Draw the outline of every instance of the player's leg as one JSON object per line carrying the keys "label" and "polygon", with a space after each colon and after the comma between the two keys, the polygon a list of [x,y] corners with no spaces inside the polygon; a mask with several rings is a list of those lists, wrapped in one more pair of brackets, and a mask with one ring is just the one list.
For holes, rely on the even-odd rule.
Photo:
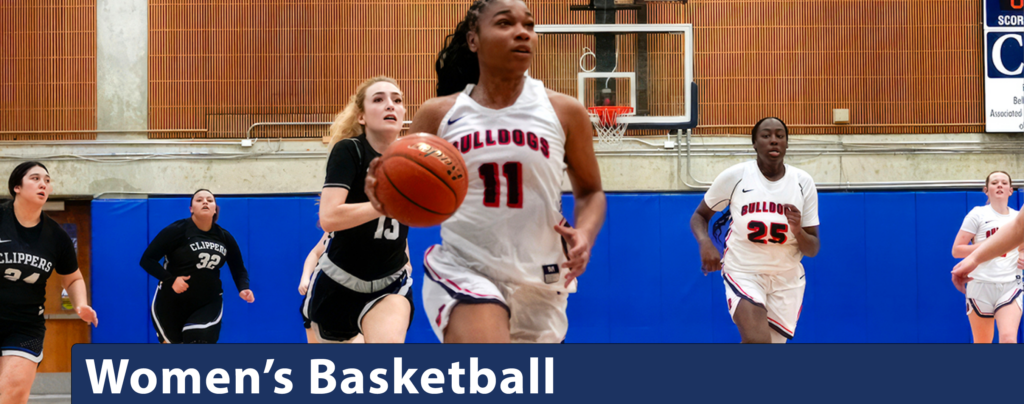
{"label": "player's leg", "polygon": [[412,304],[403,296],[391,294],[383,297],[367,312],[362,321],[362,332],[367,343],[404,343],[411,316]]}
{"label": "player's leg", "polygon": [[771,343],[784,343],[793,338],[802,309],[802,304],[806,283],[802,268],[797,268],[792,270],[768,276],[770,288],[765,292],[765,307],[767,311],[767,323],[771,330]]}
{"label": "player's leg", "polygon": [[321,328],[320,324],[315,321],[311,322],[311,328],[307,330],[307,336],[309,343],[315,343],[320,344],[331,343],[335,344],[344,343],[353,343],[357,344],[365,342],[362,334],[355,334],[334,332]]}
{"label": "player's leg", "polygon": [[1012,288],[1003,296],[1010,296],[1003,299],[1004,303],[997,306],[994,317],[996,323],[998,328],[999,343],[1017,343],[1017,333],[1021,321],[1022,309],[1022,295],[1018,284],[1011,282]]}
{"label": "player's leg", "polygon": [[150,313],[153,326],[161,343],[181,343],[182,339],[182,328],[184,327],[188,314],[177,308],[161,296],[159,288],[151,303]]}
{"label": "player's leg", "polygon": [[0,403],[4,404],[13,403],[23,403],[27,402],[38,365],[41,361],[43,356],[43,329],[32,328],[33,326],[23,331],[19,331],[20,325],[9,324],[0,324]]}
{"label": "player's leg", "polygon": [[182,329],[182,343],[210,344],[215,343],[219,340],[219,335],[222,323],[223,307],[223,303],[222,298],[218,296],[217,298],[202,306],[193,312],[189,317]]}
{"label": "player's leg", "polygon": [[398,281],[395,290],[390,290],[383,296],[369,303],[360,316],[359,321],[361,333],[364,337],[366,343],[404,343],[407,331],[410,325],[414,307],[412,297],[412,279],[407,276]]}
{"label": "player's leg", "polygon": [[526,286],[515,286],[505,288],[511,306],[516,308],[510,320],[511,343],[560,343],[564,341],[568,328],[567,305],[568,291]]}
{"label": "player's leg", "polygon": [[4,350],[3,356],[0,356],[0,404],[22,404],[28,401],[31,389],[36,373],[38,362],[26,358],[21,356],[9,355],[7,348],[3,348]]}
{"label": "player's leg", "polygon": [[500,304],[492,303],[477,303],[459,302],[451,311],[444,334],[444,343],[511,343],[509,316],[509,311]]}
{"label": "player's leg", "polygon": [[992,342],[994,334],[994,318],[990,317],[981,317],[973,310],[968,313],[968,317],[970,324],[972,333],[973,343],[980,344],[987,344]]}
{"label": "player's leg", "polygon": [[730,314],[741,335],[741,343],[771,343],[771,330],[768,325],[768,312],[764,304],[765,300],[765,288],[762,275],[738,273],[722,272],[723,280],[725,284],[727,303]]}
{"label": "player's leg", "polygon": [[[510,311],[504,301],[497,297],[477,298],[464,295],[459,292],[444,288],[440,283],[432,280],[427,276],[424,282],[423,290],[423,301],[425,312],[438,339],[445,343],[510,343]],[[478,283],[472,290],[483,290],[500,296],[492,284],[489,289]]]}
{"label": "player's leg", "polygon": [[771,337],[772,331],[768,324],[767,317],[767,311],[765,307],[756,305],[745,299],[741,299],[736,305],[737,306],[733,315],[733,320],[737,327],[741,337],[741,343],[772,343]]}
{"label": "player's leg", "polygon": [[463,262],[440,246],[433,246],[425,253],[424,270],[423,303],[426,315],[438,339],[445,343],[510,343],[510,309],[505,297],[493,281],[478,272],[466,268]]}
{"label": "player's leg", "polygon": [[966,295],[967,313],[972,332],[973,342],[980,344],[987,344],[991,343],[993,339],[995,322],[994,318],[995,308],[995,303],[999,296],[992,296],[994,288],[994,284],[980,281],[972,281],[967,284],[966,289]]}

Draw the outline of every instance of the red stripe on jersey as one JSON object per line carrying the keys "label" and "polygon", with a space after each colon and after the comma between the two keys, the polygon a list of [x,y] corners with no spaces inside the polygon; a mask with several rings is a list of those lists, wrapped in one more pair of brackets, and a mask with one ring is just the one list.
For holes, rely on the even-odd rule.
{"label": "red stripe on jersey", "polygon": [[768,320],[773,323],[775,324],[791,335],[795,334],[790,330],[777,321],[769,317]]}
{"label": "red stripe on jersey", "polygon": [[728,277],[732,284],[736,286],[740,291],[742,293],[746,296],[753,301],[757,301],[755,299],[742,289],[742,287],[732,278],[730,274],[726,274],[726,277]]}
{"label": "red stripe on jersey", "polygon": [[467,289],[462,288],[452,281],[448,279],[440,277],[433,269],[428,262],[427,257],[432,251],[435,246],[431,246],[425,253],[424,258],[424,267],[430,271],[428,273],[432,275],[432,278],[437,281],[443,281],[449,284],[457,290],[465,293],[481,297],[493,298],[496,299],[501,300],[498,296],[486,294],[481,294],[473,292]]}
{"label": "red stripe on jersey", "polygon": [[440,328],[441,324],[442,316],[443,311],[446,306],[446,304],[443,304],[439,309],[438,315],[437,315],[436,319],[436,323]]}

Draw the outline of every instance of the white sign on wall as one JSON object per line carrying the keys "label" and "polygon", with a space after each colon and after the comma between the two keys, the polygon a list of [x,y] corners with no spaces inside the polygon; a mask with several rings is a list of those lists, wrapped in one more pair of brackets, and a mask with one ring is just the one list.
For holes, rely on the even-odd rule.
{"label": "white sign on wall", "polygon": [[985,53],[985,119],[987,132],[1024,132],[1024,0],[985,0],[985,22],[984,31]]}

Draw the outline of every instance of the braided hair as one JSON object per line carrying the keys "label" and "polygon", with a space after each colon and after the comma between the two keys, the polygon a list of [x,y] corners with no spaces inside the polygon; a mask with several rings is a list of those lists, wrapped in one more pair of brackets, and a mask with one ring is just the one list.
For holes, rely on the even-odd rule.
{"label": "braided hair", "polygon": [[[721,236],[724,228],[728,227],[729,223],[731,220],[731,213],[729,209],[725,209],[721,216],[714,222],[712,234],[715,239],[722,241]],[[756,136],[761,124],[768,120],[773,119],[781,123],[788,137],[789,133],[788,128],[784,121],[776,117],[764,117],[757,122],[753,127],[751,131],[751,137],[752,145],[756,140]]]}
{"label": "braided hair", "polygon": [[467,34],[478,29],[478,23],[479,17],[485,6],[494,0],[474,0],[462,21],[457,24],[454,32],[446,36],[444,48],[439,52],[435,64],[435,70],[438,78],[436,92],[437,97],[453,94],[463,90],[469,84],[477,83],[480,73],[478,55],[469,49]]}

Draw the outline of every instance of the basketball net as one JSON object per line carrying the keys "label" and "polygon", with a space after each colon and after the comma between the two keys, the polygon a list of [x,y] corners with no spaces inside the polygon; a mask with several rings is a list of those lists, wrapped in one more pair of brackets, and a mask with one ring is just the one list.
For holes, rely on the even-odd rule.
{"label": "basketball net", "polygon": [[604,149],[617,149],[621,146],[628,124],[623,122],[618,122],[617,119],[620,115],[633,113],[633,108],[626,106],[595,106],[587,108],[594,123],[598,141],[598,147]]}

